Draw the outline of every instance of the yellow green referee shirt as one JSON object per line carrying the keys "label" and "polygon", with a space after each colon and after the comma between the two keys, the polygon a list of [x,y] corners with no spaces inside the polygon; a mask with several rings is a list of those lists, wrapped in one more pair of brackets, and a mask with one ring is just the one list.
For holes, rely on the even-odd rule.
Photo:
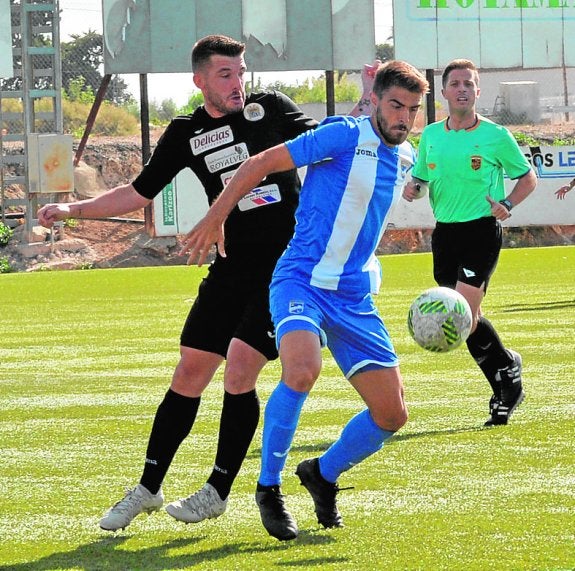
{"label": "yellow green referee shirt", "polygon": [[478,122],[470,129],[452,130],[447,127],[447,121],[443,120],[427,126],[423,131],[420,142],[417,161],[413,169],[413,176],[429,183],[429,192],[430,202],[436,221],[445,223],[464,222],[484,217],[491,216],[491,207],[486,198],[487,194],[497,201],[505,198],[504,174],[513,179],[519,178],[528,172],[530,165],[513,136],[506,128],[478,115]]}

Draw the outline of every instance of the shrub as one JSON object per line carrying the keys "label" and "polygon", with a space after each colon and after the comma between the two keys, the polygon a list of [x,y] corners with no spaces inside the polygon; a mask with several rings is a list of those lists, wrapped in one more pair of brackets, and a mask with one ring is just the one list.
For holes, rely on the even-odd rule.
{"label": "shrub", "polygon": [[90,270],[95,268],[94,264],[91,262],[83,262],[79,264],[78,264],[75,269],[80,270]]}
{"label": "shrub", "polygon": [[197,92],[190,96],[186,105],[179,109],[179,113],[183,115],[190,114],[198,107],[204,104],[204,100],[202,92]]}
{"label": "shrub", "polygon": [[[98,112],[92,131],[92,135],[121,136],[136,135],[139,131],[138,119],[127,110],[113,105],[107,102],[103,102]],[[63,100],[64,126],[65,131],[72,134],[77,137],[81,136],[84,130],[87,118],[91,109],[91,105],[77,101]]]}
{"label": "shrub", "polygon": [[0,246],[6,246],[12,237],[14,233],[12,229],[6,225],[4,223],[0,222]]}
{"label": "shrub", "polygon": [[63,221],[63,223],[64,227],[68,228],[73,229],[78,227],[79,223],[78,219],[74,218],[68,218]]}
{"label": "shrub", "polygon": [[537,146],[541,143],[531,135],[521,132],[512,132],[513,135],[519,145],[524,146]]}
{"label": "shrub", "polygon": [[4,274],[13,272],[14,270],[11,265],[7,257],[0,257],[0,274]]}

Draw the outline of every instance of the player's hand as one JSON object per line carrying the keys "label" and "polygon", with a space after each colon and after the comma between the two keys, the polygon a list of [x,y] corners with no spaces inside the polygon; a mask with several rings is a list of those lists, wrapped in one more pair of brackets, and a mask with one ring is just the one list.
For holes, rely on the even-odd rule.
{"label": "player's hand", "polygon": [[502,204],[497,201],[493,200],[491,196],[486,196],[486,200],[490,203],[491,207],[491,214],[498,220],[502,221],[506,220],[511,217],[511,212]]}
{"label": "player's hand", "polygon": [[372,90],[373,85],[376,72],[379,67],[382,63],[380,59],[376,59],[372,64],[364,64],[361,74],[362,86],[364,94],[369,94]]}
{"label": "player's hand", "polygon": [[39,223],[46,228],[51,228],[55,222],[67,219],[71,217],[70,208],[68,204],[48,204],[39,209],[37,216]]}
{"label": "player's hand", "polygon": [[417,190],[415,184],[413,180],[410,180],[410,181],[406,183],[403,189],[402,193],[402,197],[408,202],[412,202],[414,199],[418,191]]}
{"label": "player's hand", "polygon": [[188,254],[188,265],[196,264],[201,267],[206,260],[213,244],[217,244],[217,250],[222,257],[226,257],[224,242],[224,231],[223,224],[213,222],[207,215],[197,223],[192,230],[185,235],[182,241],[182,247],[179,255]]}
{"label": "player's hand", "polygon": [[566,194],[573,188],[569,185],[565,185],[561,187],[555,192],[556,198],[562,200],[564,199]]}
{"label": "player's hand", "polygon": [[426,194],[427,190],[427,183],[417,180],[413,180],[408,181],[404,187],[402,193],[403,198],[407,201],[411,202],[422,197]]}

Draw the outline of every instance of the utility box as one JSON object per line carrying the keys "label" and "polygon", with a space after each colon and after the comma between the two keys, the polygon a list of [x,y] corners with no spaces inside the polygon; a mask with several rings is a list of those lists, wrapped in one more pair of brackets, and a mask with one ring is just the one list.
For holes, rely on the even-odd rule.
{"label": "utility box", "polygon": [[500,94],[504,102],[506,118],[508,122],[516,124],[529,123],[539,123],[541,120],[541,112],[539,86],[538,82],[530,81],[519,81],[515,82],[500,82]]}
{"label": "utility box", "polygon": [[73,159],[73,135],[29,133],[27,137],[28,175],[28,190],[29,194],[46,193],[73,192],[74,188]]}

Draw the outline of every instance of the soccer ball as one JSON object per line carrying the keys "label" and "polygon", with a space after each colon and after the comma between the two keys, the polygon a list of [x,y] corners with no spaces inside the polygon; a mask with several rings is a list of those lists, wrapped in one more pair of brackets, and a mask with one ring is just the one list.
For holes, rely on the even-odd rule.
{"label": "soccer ball", "polygon": [[472,315],[470,307],[466,299],[459,293],[452,289],[444,287],[434,287],[423,292],[412,303],[408,313],[407,323],[409,332],[418,345],[429,351],[436,352],[446,352],[454,350],[466,340],[470,333],[472,322]]}

